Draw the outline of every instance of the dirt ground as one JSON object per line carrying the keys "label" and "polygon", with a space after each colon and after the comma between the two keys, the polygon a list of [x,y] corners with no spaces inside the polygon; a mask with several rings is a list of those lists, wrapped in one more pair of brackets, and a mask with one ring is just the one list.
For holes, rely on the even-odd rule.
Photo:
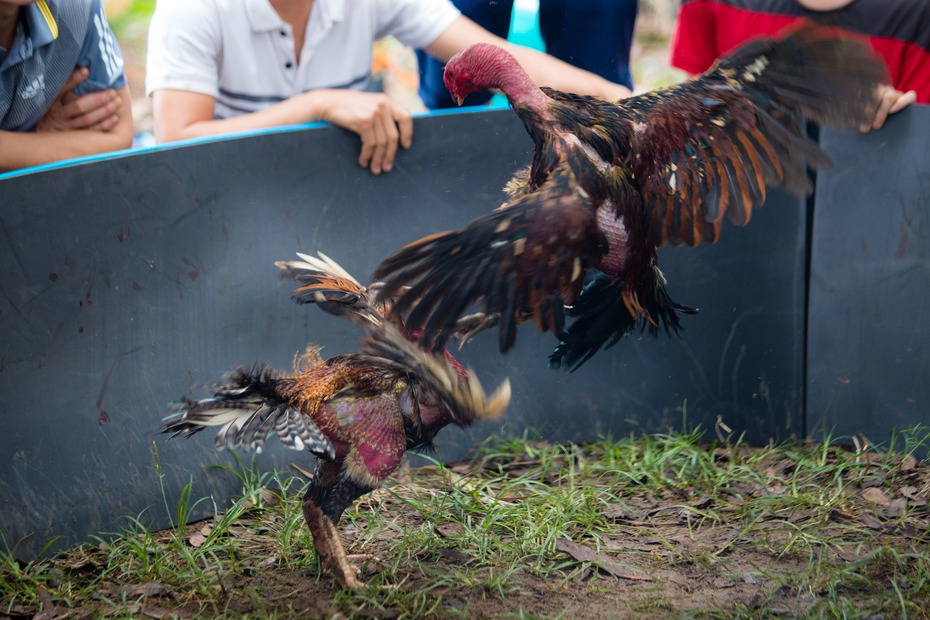
{"label": "dirt ground", "polygon": [[[775,572],[802,572],[805,563],[795,558],[777,558],[775,554],[740,550],[740,527],[731,525],[704,527],[692,538],[693,527],[676,502],[644,497],[630,503],[630,516],[617,514],[616,531],[598,551],[591,545],[561,539],[556,547],[563,550],[552,558],[553,562],[570,558],[601,562],[600,568],[591,568],[568,580],[536,577],[530,570],[519,571],[509,577],[504,598],[491,591],[449,588],[443,593],[443,606],[434,612],[436,617],[500,618],[512,615],[519,617],[607,619],[678,616],[709,610],[753,609],[767,602],[768,608],[788,617],[798,617],[815,603],[816,596],[800,597],[789,588],[773,585],[760,575],[760,566]],[[231,576],[226,588],[229,595],[227,611],[239,614],[255,614],[257,605],[280,611],[283,600],[287,607],[321,617],[341,616],[344,611],[326,602],[333,597],[335,586],[327,577],[284,571],[265,571]],[[423,550],[416,562],[404,567],[401,581],[405,590],[416,590],[419,582],[429,583],[429,576],[472,560],[459,548],[439,546]],[[409,531],[424,526],[422,518],[385,494],[374,500],[380,502],[380,516]],[[726,557],[726,568],[702,565],[678,555],[675,546],[713,554],[725,545],[732,546]],[[390,542],[387,538],[363,549],[377,558],[389,558]],[[344,530],[344,542],[351,553],[359,533],[350,528]],[[362,609],[352,617],[385,617],[382,609]],[[363,575],[370,579],[379,571],[378,562],[366,564]],[[262,600],[256,602],[255,593],[260,591]],[[671,541],[671,549],[663,541]]]}
{"label": "dirt ground", "polygon": [[[443,604],[432,615],[440,617],[495,618],[510,617],[609,619],[652,617],[802,617],[829,596],[827,576],[807,593],[785,585],[782,577],[810,571],[810,558],[789,551],[797,532],[772,514],[769,523],[750,528],[738,516],[744,493],[779,493],[779,488],[746,489],[735,486],[732,494],[694,499],[673,491],[655,497],[649,490],[624,497],[624,503],[604,508],[614,527],[601,541],[558,539],[550,562],[590,563],[587,568],[558,577],[536,575],[529,565],[506,578],[506,593],[478,588],[449,588],[442,592]],[[263,571],[259,574],[237,576],[230,581],[229,610],[248,615],[256,612],[256,600],[245,592],[260,592],[269,609],[280,610],[280,601],[286,600],[288,608],[313,610],[322,617],[340,616],[346,611],[322,602],[331,599],[335,586],[325,578],[300,573]],[[884,546],[901,550],[915,544],[926,547],[927,510],[916,526],[896,527],[889,522],[890,513],[883,497],[865,512],[839,510],[829,518],[833,525],[866,532],[880,532],[879,537],[857,548],[837,545],[834,549],[823,549],[825,564],[855,562]],[[473,554],[453,543],[427,547],[399,568],[397,582],[408,591],[433,584],[433,576],[473,562]],[[382,532],[373,542],[352,525],[342,529],[347,550],[367,553],[382,559],[365,565],[363,576],[371,580],[390,563],[392,542],[390,532]],[[398,531],[411,531],[431,525],[390,492],[380,491],[368,500],[378,506],[379,518],[396,525]],[[413,470],[406,488],[431,493],[449,492],[432,469]],[[930,472],[924,464],[915,464],[901,484],[930,495]],[[431,524],[441,540],[451,540],[461,525],[451,521]],[[787,517],[791,525],[821,517],[815,509],[801,509]],[[734,517],[715,524],[701,517],[702,511],[718,508]],[[381,608],[361,608],[352,617],[397,617]],[[472,463],[453,464],[452,469],[466,476],[477,474]],[[524,461],[514,464],[512,472],[519,476],[529,463]],[[860,617],[885,618],[900,617],[893,611]],[[875,589],[887,588],[875,573]],[[495,567],[472,566],[491,572]],[[783,461],[772,466],[788,468]],[[878,564],[868,570],[883,570]]]}
{"label": "dirt ground", "polygon": [[[865,454],[810,478],[801,459],[776,453],[755,458],[765,448],[707,448],[713,467],[724,469],[738,460],[752,464],[754,472],[707,495],[685,486],[666,488],[632,478],[614,499],[598,508],[606,526],[594,537],[579,521],[577,533],[559,536],[541,558],[528,551],[504,560],[464,530],[496,518],[480,509],[463,516],[443,503],[448,497],[475,492],[474,483],[492,475],[537,485],[516,486],[492,499],[516,507],[536,501],[548,486],[566,485],[563,468],[592,457],[580,451],[548,463],[516,454],[504,462],[460,462],[445,470],[431,465],[401,472],[388,487],[360,499],[339,526],[348,552],[371,555],[359,574],[362,580],[376,585],[351,593],[340,590],[332,578],[321,570],[306,540],[288,539],[287,510],[299,515],[298,497],[277,503],[270,495],[265,509],[245,512],[224,535],[235,540],[235,557],[224,559],[222,573],[211,576],[206,594],[193,583],[139,582],[139,567],[116,568],[109,544],[83,549],[53,560],[46,587],[57,594],[39,590],[40,605],[21,604],[0,595],[0,618],[55,619],[109,617],[168,618],[630,618],[653,617],[766,618],[781,617],[930,618],[930,523],[930,466],[912,457]],[[182,546],[189,551],[203,544],[214,523],[198,522],[184,528]],[[150,554],[179,542],[175,530],[140,536]],[[93,595],[76,594],[81,576],[94,581]],[[797,452],[805,459],[819,450],[812,444]],[[793,495],[793,487],[804,484],[807,494]],[[411,532],[423,535],[410,544]],[[598,485],[596,476],[585,485]]]}

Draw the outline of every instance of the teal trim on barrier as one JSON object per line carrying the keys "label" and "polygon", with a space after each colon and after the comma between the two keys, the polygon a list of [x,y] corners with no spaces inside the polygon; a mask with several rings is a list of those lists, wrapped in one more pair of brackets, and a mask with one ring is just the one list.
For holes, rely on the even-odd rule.
{"label": "teal trim on barrier", "polygon": [[109,160],[156,151],[167,150],[205,143],[232,140],[259,135],[295,132],[325,126],[329,123],[317,122],[304,124],[283,126],[243,132],[237,132],[215,136],[188,139],[170,143],[151,146],[137,147],[54,162],[33,167],[16,170],[0,174],[0,181],[14,177],[82,164]]}
{"label": "teal trim on barrier", "polygon": [[[309,123],[283,126],[188,139],[170,143],[139,147],[69,159],[12,171],[0,174],[0,181],[25,175],[77,165],[109,160],[151,152],[180,148],[207,143],[241,139],[257,136],[296,132],[328,126],[326,122]],[[505,98],[502,102],[498,100],[487,106],[481,107],[429,111],[412,115],[414,119],[435,116],[454,114],[470,114],[484,111],[507,108],[509,105]]]}

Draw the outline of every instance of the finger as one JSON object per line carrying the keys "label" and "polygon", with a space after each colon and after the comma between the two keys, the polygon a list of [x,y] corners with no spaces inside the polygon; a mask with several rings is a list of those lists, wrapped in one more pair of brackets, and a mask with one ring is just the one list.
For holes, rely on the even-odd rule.
{"label": "finger", "polygon": [[113,99],[101,97],[95,97],[89,102],[85,100],[91,95],[87,95],[72,103],[68,107],[74,106],[79,108],[78,104],[83,101],[89,109],[82,113],[77,114],[72,117],[72,123],[75,128],[88,128],[109,117],[115,114],[121,106],[122,102],[121,98],[117,96]]}
{"label": "finger", "polygon": [[362,147],[358,161],[360,167],[367,167],[372,158],[374,151],[375,135],[372,127],[368,127],[358,133],[362,141]]}
{"label": "finger", "polygon": [[399,130],[400,143],[403,148],[408,149],[412,145],[413,125],[412,115],[405,109],[397,105],[393,105],[393,117]]}
{"label": "finger", "polygon": [[107,90],[90,93],[79,96],[65,106],[64,110],[67,116],[71,118],[76,118],[98,109],[107,107],[119,98],[115,90]]}
{"label": "finger", "polygon": [[896,113],[907,107],[916,103],[917,96],[916,91],[912,90],[905,93],[899,97],[892,106],[889,111],[890,115]]}
{"label": "finger", "polygon": [[70,94],[74,94],[70,92],[81,83],[86,80],[89,75],[89,70],[84,67],[77,67],[72,73],[60,91],[58,98],[62,99]]}
{"label": "finger", "polygon": [[882,107],[885,105],[885,100],[889,93],[895,90],[889,85],[882,85],[878,87],[877,98],[877,102],[875,107],[871,112],[869,121],[861,123],[858,130],[862,133],[867,133],[871,131],[876,120],[881,114]]}
{"label": "finger", "polygon": [[90,126],[86,129],[98,131],[106,132],[114,128],[117,124],[119,120],[118,116],[114,114],[93,125]]}
{"label": "finger", "polygon": [[886,120],[890,110],[900,93],[894,89],[888,89],[883,94],[871,125],[870,129],[876,130],[881,128]]}
{"label": "finger", "polygon": [[390,106],[384,106],[382,114],[382,126],[384,129],[386,139],[383,164],[382,168],[384,172],[391,172],[395,161],[398,148],[399,133],[394,118],[393,112]]}
{"label": "finger", "polygon": [[374,124],[375,140],[373,153],[369,168],[373,174],[380,174],[383,170],[387,146],[387,131],[384,125],[384,117],[379,105],[379,108],[375,115]]}

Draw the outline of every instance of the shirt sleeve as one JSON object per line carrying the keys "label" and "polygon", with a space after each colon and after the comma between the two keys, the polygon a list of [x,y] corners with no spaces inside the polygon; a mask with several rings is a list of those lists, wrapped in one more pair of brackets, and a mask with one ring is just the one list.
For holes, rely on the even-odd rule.
{"label": "shirt sleeve", "polygon": [[218,8],[208,0],[159,0],[151,20],[149,29],[146,65],[146,94],[150,96],[155,90],[174,89],[209,95],[214,97],[218,96],[220,68],[222,53],[222,39]]}
{"label": "shirt sleeve", "polygon": [[377,23],[376,34],[378,38],[389,35],[393,35],[404,44],[417,49],[425,48],[438,38],[460,15],[460,11],[448,0],[375,0],[375,7],[377,14]]}
{"label": "shirt sleeve", "polygon": [[101,0],[92,0],[89,14],[89,18],[82,47],[76,66],[89,68],[89,77],[72,91],[80,95],[112,88],[119,89],[127,84],[124,72],[124,61],[121,50],[116,39],[109,26]]}
{"label": "shirt sleeve", "polygon": [[721,53],[716,48],[716,23],[713,3],[705,0],[684,0],[680,8],[671,44],[670,61],[673,66],[692,74],[702,73],[712,65]]}

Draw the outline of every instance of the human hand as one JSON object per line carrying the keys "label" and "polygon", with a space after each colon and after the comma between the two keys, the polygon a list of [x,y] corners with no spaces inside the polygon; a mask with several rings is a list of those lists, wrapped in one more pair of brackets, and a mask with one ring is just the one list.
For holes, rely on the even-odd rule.
{"label": "human hand", "polygon": [[119,120],[116,113],[122,105],[122,101],[115,90],[111,89],[77,96],[71,90],[88,78],[89,72],[86,68],[77,68],[62,88],[49,110],[36,126],[36,131],[69,131],[86,129],[106,132],[114,128]]}
{"label": "human hand", "polygon": [[879,104],[876,110],[871,124],[865,124],[860,126],[860,131],[864,133],[881,128],[885,122],[889,114],[895,113],[916,102],[916,92],[912,90],[905,92],[899,91],[890,85],[883,85],[879,87]]}
{"label": "human hand", "polygon": [[358,134],[363,142],[358,162],[361,167],[368,167],[374,175],[390,171],[393,166],[399,144],[408,149],[412,143],[413,125],[410,113],[383,94],[344,90],[328,91],[327,104],[323,107],[322,119],[354,132]]}

